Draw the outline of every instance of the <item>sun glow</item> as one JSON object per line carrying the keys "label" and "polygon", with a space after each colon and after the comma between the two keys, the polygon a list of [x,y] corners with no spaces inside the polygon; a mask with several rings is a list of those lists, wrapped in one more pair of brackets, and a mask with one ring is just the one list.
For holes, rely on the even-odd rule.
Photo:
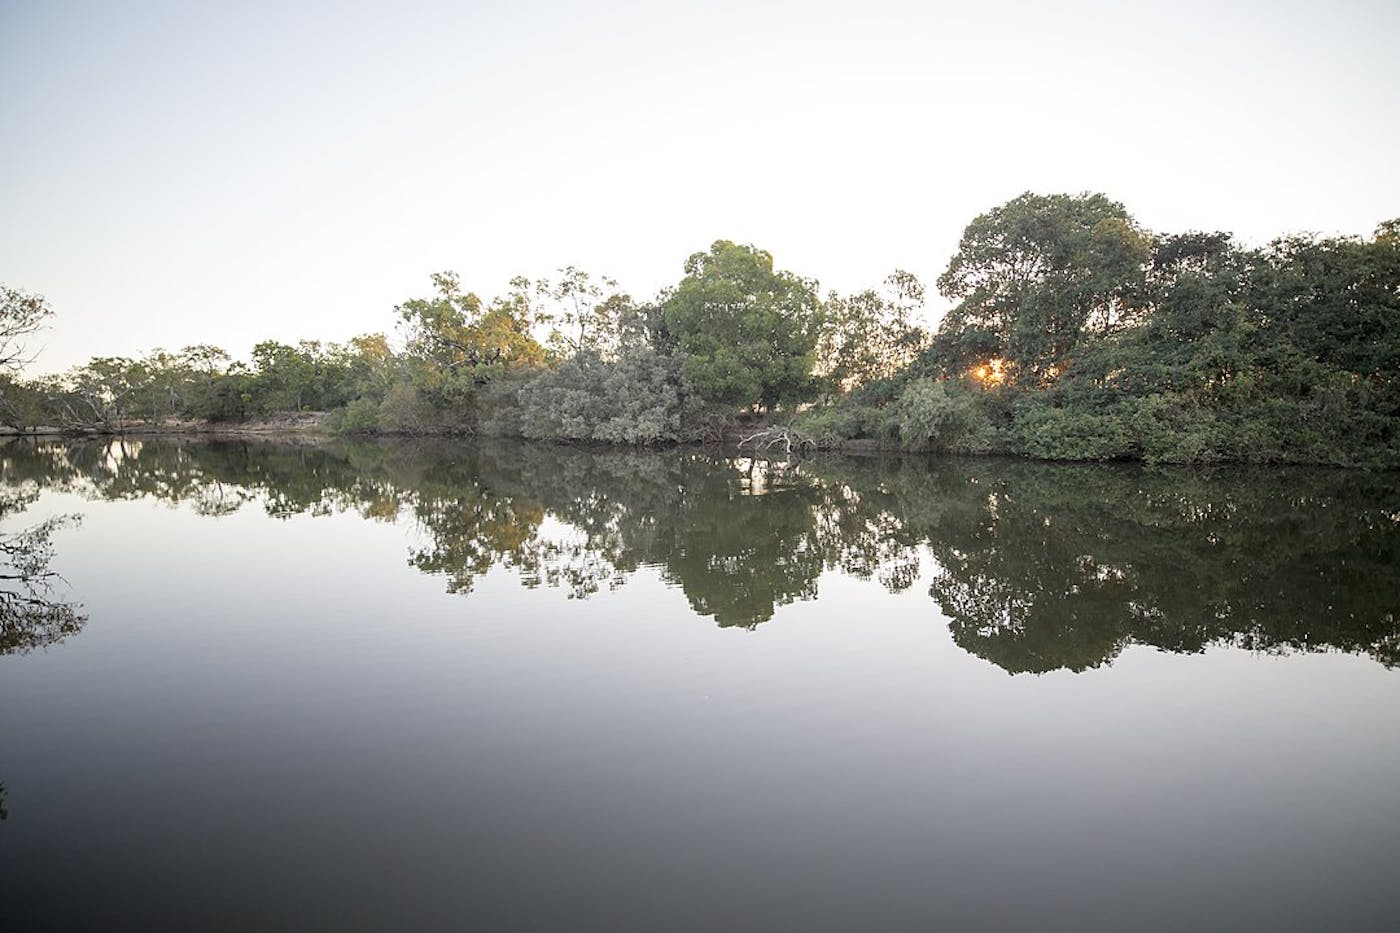
{"label": "sun glow", "polygon": [[985,387],[993,387],[1002,385],[1006,382],[1005,361],[1000,358],[992,358],[972,369],[971,375]]}

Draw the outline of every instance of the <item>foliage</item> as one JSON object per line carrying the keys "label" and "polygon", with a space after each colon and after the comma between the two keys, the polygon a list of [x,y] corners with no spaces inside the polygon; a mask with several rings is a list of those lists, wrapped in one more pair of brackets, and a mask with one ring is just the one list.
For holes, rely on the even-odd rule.
{"label": "foliage", "polygon": [[390,433],[416,434],[428,432],[436,421],[434,408],[424,399],[413,385],[405,383],[396,383],[386,393],[378,408],[376,420],[378,427]]}
{"label": "foliage", "polygon": [[799,461],[711,456],[689,448],[650,452],[491,441],[463,445],[432,440],[306,444],[88,441],[73,444],[14,439],[0,442],[7,479],[106,500],[153,497],[213,515],[255,506],[275,515],[354,512],[377,522],[407,515],[416,527],[409,562],[454,592],[467,592],[494,567],[526,586],[557,586],[577,599],[624,584],[643,567],[655,568],[696,610],[722,626],[754,627],[772,618],[778,606],[815,597],[825,573],[834,569],[903,592],[922,579],[957,645],[1011,673],[1085,669],[1108,664],[1132,643],[1183,653],[1223,644],[1272,653],[1347,650],[1400,666],[1395,475],[1381,472],[1250,468],[1157,469],[1134,464],[1043,464],[1004,459],[822,456]]}
{"label": "foliage", "polygon": [[432,298],[408,300],[396,308],[406,335],[406,355],[410,382],[426,401],[440,407],[469,404],[477,386],[486,383],[496,371],[513,366],[536,365],[544,361],[544,349],[531,334],[534,318],[527,279],[519,278],[512,281],[512,290],[486,307],[474,293],[463,291],[456,273],[444,272],[431,277],[437,293]]}
{"label": "foliage", "polygon": [[[723,240],[687,259],[682,280],[653,301],[636,302],[611,280],[568,265],[551,279],[516,278],[488,304],[450,272],[433,276],[433,294],[397,305],[401,343],[372,333],[341,343],[260,341],[246,364],[207,344],[131,357],[98,357],[60,376],[28,379],[0,371],[0,421],[20,432],[43,426],[113,431],[180,418],[227,422],[304,410],[335,411],[341,430],[359,433],[481,433],[632,444],[721,437],[734,422],[782,410],[781,424],[831,447],[848,441],[954,451],[983,451],[1072,460],[1139,458],[1154,462],[1295,462],[1400,467],[1400,220],[1382,224],[1370,238],[1291,236],[1252,250],[1220,232],[1149,234],[1117,203],[1100,194],[1040,195],[1027,193],[972,220],[938,285],[955,303],[931,339],[913,322],[924,291],[914,276],[898,271],[879,288],[818,300],[816,282],[775,269],[769,252]],[[6,288],[0,291],[0,363],[23,359],[22,339],[51,314],[43,298]]]}
{"label": "foliage", "polygon": [[30,361],[23,340],[43,327],[53,314],[53,310],[43,296],[0,284],[0,372],[17,370]]}
{"label": "foliage", "polygon": [[796,426],[820,448],[836,448],[848,441],[865,439],[898,440],[898,424],[885,409],[853,403],[848,398],[841,401],[804,412],[796,421]]}
{"label": "foliage", "polygon": [[890,376],[909,365],[926,344],[927,334],[913,322],[913,315],[924,302],[924,287],[911,273],[898,270],[887,277],[881,290],[869,289],[844,298],[833,291],[822,305],[823,322],[816,349],[816,374],[826,380],[831,390],[847,392],[880,378]]}
{"label": "foliage", "polygon": [[993,431],[991,423],[981,408],[977,390],[966,388],[956,382],[919,380],[907,386],[894,404],[900,436],[907,447],[961,453],[981,453],[992,449]]}
{"label": "foliage", "polygon": [[931,348],[910,370],[934,378],[980,377],[989,402],[1006,404],[992,415],[1006,451],[1053,459],[1141,458],[1156,462],[1252,461],[1400,465],[1400,246],[1387,223],[1371,239],[1288,237],[1258,250],[1240,249],[1228,234],[1193,232],[1145,238],[1120,206],[1098,195],[1044,197],[1025,195],[975,220],[939,285],[961,301],[942,324]]}
{"label": "foliage", "polygon": [[[979,353],[1007,360],[1015,379],[1035,383],[1057,372],[1084,335],[1106,336],[1131,323],[1138,308],[1150,242],[1121,205],[1097,194],[1044,196],[1027,193],[973,220],[964,232],[958,250],[937,283],[944,294],[960,302],[942,322],[946,348],[955,351],[968,339]],[[953,352],[951,362],[965,364],[971,361]]]}
{"label": "foliage", "polygon": [[811,374],[822,319],[814,283],[786,272],[774,272],[772,255],[756,248],[719,240],[706,252],[697,252],[686,261],[684,278],[662,304],[665,325],[675,341],[683,372],[699,397],[708,405],[730,410],[757,405],[769,410],[780,405],[792,405],[812,397],[816,386]]}
{"label": "foliage", "polygon": [[[53,538],[60,529],[79,521],[74,515],[56,515],[22,529],[0,531],[0,655],[24,653],[53,644],[81,630],[87,619],[75,604],[54,598],[53,585],[58,576],[50,567],[54,555]],[[52,313],[44,297],[0,285],[0,375],[7,389],[2,400],[11,420],[24,421],[15,414],[36,401],[33,397],[15,398],[15,373],[27,359],[21,341],[41,327]],[[7,469],[0,469],[7,483],[0,491],[0,522],[6,523],[38,499],[38,485],[23,481],[15,482]],[[3,787],[0,787],[0,818],[4,818]]]}
{"label": "foliage", "polygon": [[617,291],[617,283],[606,276],[596,280],[588,273],[573,266],[560,269],[558,278],[552,282],[543,278],[535,283],[535,292],[540,308],[536,316],[539,323],[549,327],[548,346],[558,358],[586,352],[609,356],[619,350],[622,321],[631,311],[631,298]]}
{"label": "foliage", "polygon": [[652,350],[635,350],[623,354],[615,363],[606,361],[593,351],[584,351],[539,374],[519,388],[516,395],[518,433],[526,438],[559,440],[591,440],[630,444],[646,444],[687,439],[689,392],[681,372],[672,359]]}
{"label": "foliage", "polygon": [[1036,407],[1016,422],[1018,445],[1022,451],[1033,457],[1054,460],[1106,460],[1126,458],[1133,452],[1133,440],[1129,429],[1122,419],[1112,414],[1094,415],[1047,407]]}
{"label": "foliage", "polygon": [[358,398],[346,406],[340,418],[339,427],[339,432],[352,434],[373,432],[378,429],[380,422],[380,405],[368,398]]}

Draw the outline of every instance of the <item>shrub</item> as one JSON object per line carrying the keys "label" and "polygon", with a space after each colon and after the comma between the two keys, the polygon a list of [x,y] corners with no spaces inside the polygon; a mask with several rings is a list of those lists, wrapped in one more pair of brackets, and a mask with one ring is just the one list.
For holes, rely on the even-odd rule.
{"label": "shrub", "polygon": [[360,397],[351,402],[341,410],[337,431],[344,433],[368,433],[377,430],[379,426],[380,404],[370,399]]}
{"label": "shrub", "polygon": [[593,440],[637,445],[689,439],[695,435],[699,413],[673,359],[650,349],[629,351],[616,361],[606,361],[594,353],[584,352],[535,375],[515,389],[512,396],[491,401],[492,413],[483,421],[485,429],[498,433],[517,433],[527,438],[557,440]]}
{"label": "shrub", "polygon": [[437,421],[432,406],[420,397],[418,391],[410,384],[399,382],[388,389],[378,411],[377,423],[382,430],[393,433],[418,433],[431,429]]}
{"label": "shrub", "polygon": [[1069,460],[1106,460],[1128,457],[1134,452],[1135,446],[1132,433],[1124,419],[1116,414],[1095,414],[1059,408],[1038,407],[1030,410],[1016,420],[1013,429],[1024,452],[1039,459]]}
{"label": "shrub", "polygon": [[893,407],[900,438],[907,447],[951,452],[974,453],[986,452],[992,448],[995,436],[992,425],[982,408],[977,394],[981,390],[971,390],[949,380],[937,381],[919,380],[909,384],[899,396]]}
{"label": "shrub", "polygon": [[[1180,463],[1214,462],[1225,458],[1221,445],[1223,430],[1214,412],[1201,408],[1188,397],[1179,394],[1157,393],[1137,401],[1130,415],[1133,432],[1137,439],[1137,448],[1147,462]],[[1256,436],[1252,443],[1258,447],[1264,442]]]}

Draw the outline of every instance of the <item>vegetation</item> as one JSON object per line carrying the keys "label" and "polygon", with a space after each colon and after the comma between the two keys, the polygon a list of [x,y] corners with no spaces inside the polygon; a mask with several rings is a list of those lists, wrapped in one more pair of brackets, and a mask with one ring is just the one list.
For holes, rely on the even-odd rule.
{"label": "vegetation", "polygon": [[[49,568],[54,555],[53,538],[59,529],[76,521],[75,516],[57,515],[23,529],[0,531],[0,655],[23,653],[55,643],[80,630],[87,620],[76,605],[54,598],[53,587],[58,575]],[[41,327],[52,313],[43,297],[0,286],[0,372],[12,385],[14,372],[27,358],[23,339]],[[0,521],[9,526],[13,518],[39,497],[36,484],[7,482],[0,490]],[[0,785],[0,819],[4,816],[3,789]],[[9,395],[0,400],[10,402]]]}
{"label": "vegetation", "polygon": [[[682,279],[649,302],[637,302],[612,281],[569,266],[551,279],[513,279],[506,292],[487,303],[450,272],[432,277],[433,294],[397,306],[398,335],[368,334],[341,344],[263,342],[244,363],[203,344],[135,359],[101,357],[58,377],[0,379],[0,418],[17,431],[42,426],[110,431],[174,421],[231,422],[299,411],[331,411],[333,425],[347,433],[484,433],[548,440],[654,444],[718,437],[742,420],[762,420],[824,447],[855,443],[954,453],[1009,453],[1045,459],[1292,462],[1400,466],[1400,220],[1383,224],[1371,238],[1291,236],[1258,248],[1244,247],[1224,233],[1153,234],[1103,194],[1037,196],[1027,193],[972,220],[937,286],[953,305],[932,335],[916,324],[925,289],[912,274],[896,271],[878,288],[820,298],[817,282],[776,268],[767,251],[722,240],[685,261]],[[2,320],[29,327],[47,314],[42,300],[6,288]],[[17,360],[12,333],[0,326],[0,361]]]}
{"label": "vegetation", "polygon": [[854,391],[835,403],[836,412],[811,415],[842,438],[878,438],[892,407],[904,444],[947,450],[984,450],[1066,460],[1142,459],[1154,462],[1240,461],[1400,466],[1400,222],[1384,223],[1371,238],[1289,237],[1255,250],[1240,247],[1225,233],[1149,236],[1120,206],[1099,195],[1045,197],[1026,194],[974,220],[938,286],[957,302],[920,358],[873,391]]}
{"label": "vegetation", "polygon": [[817,388],[812,375],[821,321],[815,283],[773,269],[772,256],[754,248],[718,240],[707,253],[692,254],[685,266],[686,276],[662,304],[663,319],[684,373],[703,400],[724,413],[756,405],[768,410],[809,400]]}
{"label": "vegetation", "polygon": [[785,604],[814,599],[826,571],[875,580],[894,593],[925,585],[957,644],[1010,672],[1082,670],[1109,663],[1129,644],[1193,653],[1219,643],[1275,653],[1339,650],[1365,654],[1388,666],[1400,665],[1395,477],[1386,473],[1240,467],[1164,470],[1138,464],[1042,465],[1004,459],[821,456],[800,460],[715,456],[690,447],[645,454],[617,447],[590,450],[489,440],[466,446],[429,439],[388,442],[338,438],[317,445],[110,438],[72,442],[24,439],[0,442],[5,481],[106,500],[154,498],[215,516],[257,507],[276,517],[354,512],[369,520],[412,522],[409,562],[454,593],[469,593],[493,567],[529,586],[558,587],[577,599],[624,585],[644,567],[655,568],[700,614],[725,627],[757,627]]}

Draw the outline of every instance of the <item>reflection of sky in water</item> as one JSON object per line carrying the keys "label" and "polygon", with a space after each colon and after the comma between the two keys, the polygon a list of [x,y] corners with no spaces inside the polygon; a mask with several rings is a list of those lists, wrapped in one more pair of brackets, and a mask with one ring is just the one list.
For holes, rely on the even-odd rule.
{"label": "reflection of sky in water", "polygon": [[[1224,646],[1182,655],[1129,644],[1107,667],[1017,677],[958,646],[929,589],[943,569],[927,558],[902,593],[829,567],[818,572],[817,597],[779,605],[753,630],[726,629],[694,614],[675,570],[644,563],[622,587],[571,600],[568,586],[522,588],[518,571],[489,570],[462,596],[406,562],[425,526],[407,506],[395,524],[364,520],[352,511],[271,519],[255,504],[215,520],[145,498],[114,503],[50,493],[26,515],[82,511],[83,527],[62,533],[56,564],[92,618],[85,631],[46,651],[0,659],[0,775],[10,816],[0,829],[0,893],[24,930],[46,915],[60,928],[100,925],[118,916],[136,926],[240,929],[284,923],[330,928],[439,927],[900,929],[926,927],[1385,929],[1399,906],[1390,875],[1400,849],[1394,790],[1400,783],[1400,675],[1365,656],[1332,652],[1278,655]],[[580,543],[578,526],[546,516],[537,534],[562,546]],[[557,486],[580,464],[550,461]],[[999,498],[1003,516],[1018,503],[1018,483]],[[713,501],[695,527],[725,517]],[[1053,512],[1056,527],[1080,520],[1073,510]],[[983,538],[958,542],[971,555]]]}

